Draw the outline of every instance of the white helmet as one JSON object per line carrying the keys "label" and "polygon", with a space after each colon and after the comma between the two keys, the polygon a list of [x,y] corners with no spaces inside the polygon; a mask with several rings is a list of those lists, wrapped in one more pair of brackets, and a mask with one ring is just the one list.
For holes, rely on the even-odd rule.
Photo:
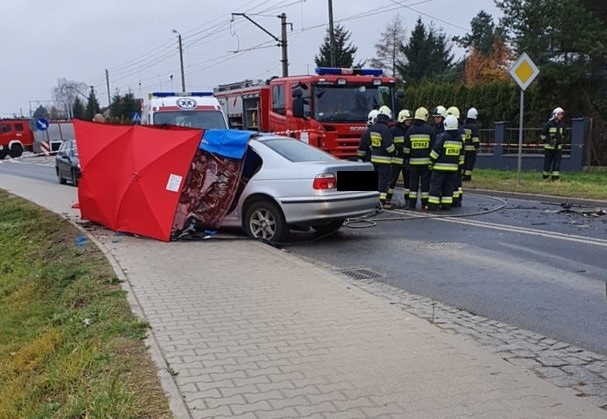
{"label": "white helmet", "polygon": [[468,110],[466,118],[467,117],[469,119],[475,119],[475,121],[478,117],[478,112],[476,108],[472,107]]}
{"label": "white helmet", "polygon": [[388,106],[384,105],[379,108],[379,113],[380,115],[384,115],[388,117],[390,120],[392,117],[392,112],[390,108]]}
{"label": "white helmet", "polygon": [[398,115],[398,122],[402,123],[403,122],[408,119],[412,119],[413,117],[413,116],[410,110],[406,109],[404,109],[400,111]]}
{"label": "white helmet", "polygon": [[458,108],[454,106],[451,106],[451,107],[447,109],[447,115],[454,115],[458,120],[460,117],[460,112]]}
{"label": "white helmet", "polygon": [[453,130],[458,130],[459,126],[458,119],[453,115],[449,115],[445,118],[444,123],[444,127],[446,131]]}
{"label": "white helmet", "polygon": [[367,123],[369,126],[375,124],[377,116],[379,113],[379,111],[374,109],[368,113],[368,119]]}
{"label": "white helmet", "polygon": [[445,107],[441,105],[435,107],[432,112],[433,117],[441,117],[446,118],[447,114],[447,111]]}
{"label": "white helmet", "polygon": [[552,112],[552,118],[554,119],[559,114],[564,114],[564,112],[563,108],[559,107],[556,107]]}

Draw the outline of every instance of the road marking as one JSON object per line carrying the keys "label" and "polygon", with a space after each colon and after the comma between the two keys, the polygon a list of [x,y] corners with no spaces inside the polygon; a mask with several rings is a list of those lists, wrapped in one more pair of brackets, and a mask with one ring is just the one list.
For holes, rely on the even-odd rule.
{"label": "road marking", "polygon": [[427,214],[417,214],[406,211],[398,211],[416,217],[430,219],[479,227],[512,233],[516,233],[563,240],[579,243],[588,244],[603,247],[607,247],[607,240],[580,236],[576,235],[553,232],[531,228],[514,226],[460,218],[453,218],[442,216]]}

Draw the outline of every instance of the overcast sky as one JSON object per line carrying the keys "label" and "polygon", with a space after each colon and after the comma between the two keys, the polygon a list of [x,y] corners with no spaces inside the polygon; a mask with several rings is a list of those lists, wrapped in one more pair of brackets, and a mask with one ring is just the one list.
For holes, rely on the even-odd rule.
{"label": "overcast sky", "polygon": [[[0,66],[0,116],[8,116],[21,111],[26,115],[39,104],[47,105],[59,78],[78,81],[94,87],[102,107],[108,104],[105,71],[109,72],[111,94],[132,92],[138,97],[152,91],[181,90],[177,35],[172,30],[180,32],[183,38],[186,90],[209,90],[219,84],[249,79],[264,79],[281,74],[280,49],[272,38],[244,18],[238,16],[231,22],[231,12],[244,12],[274,35],[280,37],[280,13],[285,12],[294,29],[288,33],[290,75],[304,74],[315,71],[314,59],[325,36],[328,20],[328,0],[144,0],[106,0],[102,1],[56,0],[49,2],[37,0],[5,0],[0,8],[3,18],[0,27],[0,43],[3,57]],[[386,25],[396,14],[400,15],[408,32],[412,29],[418,17],[444,30],[449,37],[465,34],[471,18],[484,9],[496,18],[501,15],[491,0],[333,0],[334,20],[352,33],[352,44],[358,47],[357,62],[375,56],[375,45]]]}

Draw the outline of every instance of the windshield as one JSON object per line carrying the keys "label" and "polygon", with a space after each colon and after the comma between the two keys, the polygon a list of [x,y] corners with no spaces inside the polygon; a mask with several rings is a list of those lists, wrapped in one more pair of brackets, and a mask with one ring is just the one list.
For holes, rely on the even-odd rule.
{"label": "windshield", "polygon": [[335,160],[335,157],[321,150],[295,139],[282,138],[280,139],[268,140],[261,142],[265,145],[287,159],[293,162],[329,161]]}
{"label": "windshield", "polygon": [[321,86],[317,85],[313,87],[313,96],[314,119],[320,122],[326,121],[339,122],[366,122],[368,113],[371,109],[378,109],[381,105],[386,105],[392,108],[392,88],[388,86],[354,86],[350,85],[340,86]]}
{"label": "windshield", "polygon": [[201,129],[227,129],[223,114],[219,111],[175,111],[173,112],[158,112],[153,115],[153,124],[157,125],[168,124]]}

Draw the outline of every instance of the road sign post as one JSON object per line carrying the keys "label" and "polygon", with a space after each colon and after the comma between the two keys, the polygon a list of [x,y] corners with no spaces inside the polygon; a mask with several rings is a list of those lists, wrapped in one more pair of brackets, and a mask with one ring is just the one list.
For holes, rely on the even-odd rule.
{"label": "road sign post", "polygon": [[518,152],[517,187],[520,185],[520,178],[522,167],[522,154],[523,134],[524,112],[524,92],[529,85],[533,82],[539,73],[539,69],[538,68],[526,53],[522,53],[521,55],[512,66],[509,71],[512,78],[516,81],[520,88],[520,106],[519,129]]}

